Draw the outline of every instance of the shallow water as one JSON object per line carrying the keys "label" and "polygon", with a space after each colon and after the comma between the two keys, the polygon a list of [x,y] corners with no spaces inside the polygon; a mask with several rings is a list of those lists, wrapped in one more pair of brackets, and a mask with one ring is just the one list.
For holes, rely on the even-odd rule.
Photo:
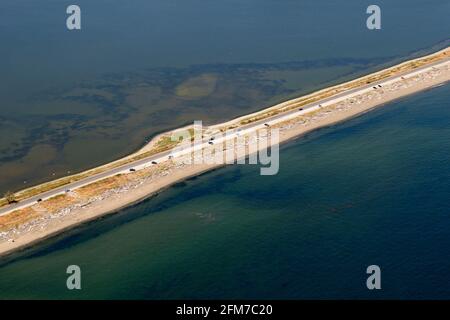
{"label": "shallow water", "polygon": [[212,1],[186,0],[145,0],[123,1],[114,0],[76,1],[82,9],[82,31],[70,32],[65,29],[66,3],[56,0],[2,0],[0,4],[0,146],[0,193],[21,188],[110,161],[135,150],[156,133],[198,120],[213,123],[251,112],[296,95],[312,91],[418,54],[441,48],[448,39],[450,3],[446,0],[418,1],[379,1],[382,11],[382,30],[378,32],[368,31],[365,26],[367,2],[358,0],[343,1],[239,0]]}
{"label": "shallow water", "polygon": [[[260,176],[258,166],[229,166],[179,184],[154,198],[114,215],[87,225],[17,256],[0,266],[0,298],[171,298],[411,298],[450,299],[449,259],[450,249],[450,206],[448,199],[450,184],[450,86],[446,85],[390,104],[341,124],[314,132],[287,144],[281,149],[279,174],[275,176]],[[72,264],[80,265],[82,272],[82,290],[75,292],[65,289],[66,267]],[[382,290],[376,292],[365,289],[366,267],[373,264],[380,265],[382,273]]]}

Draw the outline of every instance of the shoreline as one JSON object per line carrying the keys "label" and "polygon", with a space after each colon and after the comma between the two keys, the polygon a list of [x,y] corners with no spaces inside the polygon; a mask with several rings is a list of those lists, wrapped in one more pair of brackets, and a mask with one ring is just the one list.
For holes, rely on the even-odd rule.
{"label": "shoreline", "polygon": [[[208,131],[221,131],[228,128],[236,128],[244,124],[250,123],[256,119],[269,118],[270,115],[277,114],[308,103],[337,95],[363,87],[368,83],[374,84],[381,79],[385,79],[390,76],[402,74],[407,71],[410,73],[420,68],[432,65],[438,62],[449,59],[450,47],[447,47],[436,52],[423,56],[413,58],[350,80],[317,90],[313,92],[283,101],[276,104],[245,115],[240,116],[224,122],[208,126]],[[31,197],[38,201],[37,195],[56,189],[60,189],[74,182],[82,181],[94,176],[98,176],[106,172],[124,165],[133,161],[161,153],[169,148],[173,148],[175,145],[167,146],[167,137],[174,133],[181,130],[192,129],[192,125],[183,125],[183,126],[160,133],[155,136],[142,147],[134,152],[123,157],[101,165],[67,176],[32,186],[18,191],[14,193],[14,197],[18,200],[19,204],[12,206],[23,207],[22,203]],[[10,212],[17,209],[8,209],[9,206],[5,198],[0,198],[0,218],[6,211]]]}
{"label": "shoreline", "polygon": [[3,250],[2,242],[0,245],[0,259],[9,258],[13,255],[20,254],[25,251],[33,249],[33,247],[40,245],[44,241],[53,239],[63,234],[67,231],[75,229],[96,221],[105,217],[118,213],[123,210],[127,209],[140,204],[140,203],[149,199],[170,188],[176,184],[211,171],[218,169],[225,165],[220,165],[209,168],[207,168],[201,171],[197,171],[170,182],[153,192],[149,193],[142,197],[100,214],[95,214],[79,220],[73,223],[72,222],[62,223],[53,231],[49,229],[40,237],[24,237],[23,240],[24,243],[6,250]]}
{"label": "shoreline", "polygon": [[[0,258],[19,252],[33,246],[42,241],[55,237],[68,230],[122,210],[145,200],[181,181],[225,165],[221,164],[202,165],[189,165],[169,167],[157,172],[149,171],[150,179],[147,177],[137,180],[139,185],[131,187],[123,192],[110,195],[97,201],[93,201],[69,211],[69,214],[46,221],[45,227],[32,228],[27,232],[18,234],[14,241],[0,241]],[[374,98],[354,104],[348,102],[341,107],[339,102],[334,109],[324,110],[323,114],[313,115],[306,123],[294,119],[280,125],[280,143],[285,143],[318,129],[331,126],[358,116],[398,99],[442,85],[448,85],[450,78],[450,71],[448,68],[435,78],[424,79],[415,82],[410,87],[402,88],[381,94],[381,97]],[[242,118],[246,118],[268,110],[266,109]],[[236,119],[214,126],[217,127],[237,120]]]}
{"label": "shoreline", "polygon": [[[396,64],[341,83],[331,85],[303,95],[288,99],[271,106],[228,120],[224,122],[207,126],[211,130],[220,130],[224,127],[237,127],[243,122],[254,121],[255,118],[260,118],[281,111],[285,111],[290,107],[304,104],[309,101],[320,98],[347,91],[355,86],[361,87],[364,83],[374,82],[387,76],[404,71],[407,69],[411,72],[422,64],[428,65],[435,61],[448,59],[450,52],[450,47],[446,47],[435,52],[400,62]],[[171,134],[180,130],[184,130],[188,128],[192,128],[192,125],[183,125],[183,126],[160,133],[156,135],[149,141],[132,153],[107,163],[66,176],[32,186],[25,189],[19,190],[14,193],[16,199],[20,202],[35,195],[58,187],[66,185],[73,181],[79,181],[84,179],[115,168],[139,158],[145,157],[156,152],[161,152],[164,150],[158,150],[158,143]],[[8,205],[5,198],[0,198],[0,217]]]}

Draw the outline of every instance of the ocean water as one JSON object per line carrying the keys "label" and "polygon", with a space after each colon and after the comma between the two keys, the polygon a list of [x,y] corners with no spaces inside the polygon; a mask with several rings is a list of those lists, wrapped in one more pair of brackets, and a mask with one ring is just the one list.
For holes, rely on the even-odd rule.
{"label": "ocean water", "polygon": [[[101,299],[249,298],[292,299],[298,298],[431,299],[450,299],[450,202],[450,86],[446,85],[402,99],[343,123],[316,131],[288,143],[281,148],[279,174],[275,176],[260,176],[258,167],[249,165],[225,167],[178,184],[153,198],[113,215],[88,224],[0,262],[0,298]],[[67,265],[80,265],[82,272],[82,291],[68,291],[65,286]],[[366,267],[374,264],[380,266],[382,291],[366,290]]]}
{"label": "ocean water", "polygon": [[13,191],[116,159],[137,149],[156,133],[198,120],[214,123],[263,108],[285,99],[321,88],[448,45],[450,3],[446,0],[381,0],[376,3],[382,8],[382,31],[369,31],[365,26],[367,6],[373,2],[357,0],[338,1],[324,0],[231,0],[213,1],[191,0],[78,0],[82,15],[82,31],[69,32],[65,27],[66,7],[74,2],[63,0],[1,0],[0,5],[0,195],[9,190]]}

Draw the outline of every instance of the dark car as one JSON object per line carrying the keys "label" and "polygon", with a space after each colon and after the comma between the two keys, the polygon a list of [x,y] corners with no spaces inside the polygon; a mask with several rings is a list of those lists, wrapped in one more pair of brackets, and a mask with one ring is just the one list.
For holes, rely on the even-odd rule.
{"label": "dark car", "polygon": [[37,201],[38,203],[42,201],[43,200],[39,198],[38,200],[37,198]]}
{"label": "dark car", "polygon": [[155,161],[150,162],[153,164],[157,164],[157,162]]}
{"label": "dark car", "polygon": [[133,168],[130,168],[129,171],[131,172],[135,172],[137,170]]}
{"label": "dark car", "polygon": [[264,125],[267,127],[271,126],[270,125],[266,123]]}
{"label": "dark car", "polygon": [[299,111],[303,111],[305,109],[303,108],[299,108]]}

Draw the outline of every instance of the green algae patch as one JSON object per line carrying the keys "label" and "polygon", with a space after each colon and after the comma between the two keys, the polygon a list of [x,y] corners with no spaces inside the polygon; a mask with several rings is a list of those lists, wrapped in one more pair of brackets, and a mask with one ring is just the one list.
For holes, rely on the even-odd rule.
{"label": "green algae patch", "polygon": [[202,75],[190,78],[182,83],[176,87],[175,92],[177,96],[182,98],[189,99],[195,99],[207,96],[213,93],[215,90],[218,78],[216,74],[202,74]]}

